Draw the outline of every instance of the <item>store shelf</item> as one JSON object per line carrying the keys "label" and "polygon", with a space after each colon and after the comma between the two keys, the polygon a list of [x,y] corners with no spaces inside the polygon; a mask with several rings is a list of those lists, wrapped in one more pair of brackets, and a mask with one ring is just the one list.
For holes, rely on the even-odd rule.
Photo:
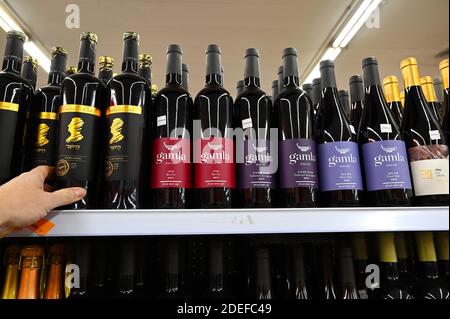
{"label": "store shelf", "polygon": [[[401,231],[438,231],[449,230],[449,207],[432,208],[421,207],[419,208],[356,208],[304,209],[261,209],[249,210],[241,209],[219,210],[176,210],[172,211],[162,210],[113,211],[103,210],[81,211],[61,211],[53,212],[47,217],[55,225],[46,236],[56,237],[75,236],[106,236],[173,235],[215,234],[252,234],[275,233],[323,233],[346,232]],[[9,237],[31,237],[37,235],[30,230],[25,229],[14,233]]]}

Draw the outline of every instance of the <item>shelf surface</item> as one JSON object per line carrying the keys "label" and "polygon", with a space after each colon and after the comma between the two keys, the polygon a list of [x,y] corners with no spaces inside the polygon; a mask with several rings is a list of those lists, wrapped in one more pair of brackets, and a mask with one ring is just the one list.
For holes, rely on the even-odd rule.
{"label": "shelf surface", "polygon": [[[153,235],[196,235],[219,234],[264,234],[287,233],[326,233],[359,232],[406,231],[449,231],[449,207],[409,207],[407,208],[328,208],[300,209],[248,209],[202,210],[133,210],[121,211],[101,210],[79,211],[57,211],[50,213],[47,217],[54,226],[46,236],[51,237],[86,236],[130,236]],[[10,235],[10,237],[26,237],[39,236],[34,232],[28,229],[23,229]]]}

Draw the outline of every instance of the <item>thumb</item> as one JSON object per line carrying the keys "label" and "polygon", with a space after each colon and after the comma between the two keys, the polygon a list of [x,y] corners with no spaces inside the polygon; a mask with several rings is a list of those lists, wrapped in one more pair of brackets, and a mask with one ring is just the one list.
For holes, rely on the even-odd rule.
{"label": "thumb", "polygon": [[53,209],[62,206],[68,205],[76,202],[82,199],[86,196],[86,190],[83,188],[76,187],[72,188],[68,188],[59,190],[48,194],[49,198],[50,209]]}

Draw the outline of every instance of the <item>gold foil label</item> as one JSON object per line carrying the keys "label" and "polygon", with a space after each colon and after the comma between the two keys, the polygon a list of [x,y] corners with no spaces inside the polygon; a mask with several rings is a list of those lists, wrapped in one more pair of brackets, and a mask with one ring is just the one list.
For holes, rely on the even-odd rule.
{"label": "gold foil label", "polygon": [[38,127],[38,136],[36,144],[38,147],[42,147],[48,144],[49,142],[48,138],[47,140],[47,135],[50,129],[48,125],[44,123],[40,123]]}
{"label": "gold foil label", "polygon": [[119,118],[115,118],[112,123],[111,126],[110,130],[112,137],[109,142],[110,145],[118,143],[124,139],[124,137],[122,133],[124,122],[123,120]]}
{"label": "gold foil label", "polygon": [[65,104],[67,105],[62,105],[59,110],[59,113],[80,113],[97,116],[100,117],[101,115],[101,111],[95,107],[94,106],[90,106],[75,104]]}
{"label": "gold foil label", "polygon": [[79,117],[74,117],[68,125],[68,131],[70,135],[69,136],[66,140],[67,143],[73,143],[81,141],[84,137],[81,133],[84,123],[83,119]]}
{"label": "gold foil label", "polygon": [[129,113],[133,114],[142,115],[142,108],[141,106],[127,105],[114,105],[116,106],[111,106],[107,108],[106,115],[108,116],[112,114]]}
{"label": "gold foil label", "polygon": [[57,120],[57,113],[53,112],[40,112],[39,115],[39,119],[48,120]]}
{"label": "gold foil label", "polygon": [[9,111],[18,112],[19,110],[19,104],[15,103],[5,102],[0,102],[0,110],[5,110]]}

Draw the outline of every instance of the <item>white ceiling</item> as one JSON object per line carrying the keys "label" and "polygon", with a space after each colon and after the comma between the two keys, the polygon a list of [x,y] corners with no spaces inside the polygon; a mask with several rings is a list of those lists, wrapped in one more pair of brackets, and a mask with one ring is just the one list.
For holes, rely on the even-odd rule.
{"label": "white ceiling", "polygon": [[[292,46],[298,48],[301,73],[311,61],[347,8],[354,0],[196,0],[189,1],[177,0],[73,0],[69,1],[51,0],[5,0],[45,47],[60,46],[66,47],[70,54],[69,64],[76,64],[80,32],[93,31],[99,35],[98,55],[112,55],[116,61],[116,72],[120,71],[122,48],[121,38],[124,31],[135,31],[141,34],[141,50],[152,54],[154,63],[154,80],[161,88],[165,77],[165,48],[170,43],[182,44],[184,52],[184,62],[190,65],[190,90],[193,95],[204,85],[204,51],[208,43],[216,43],[221,46],[225,73],[225,85],[234,95],[236,82],[243,76],[243,53],[247,47],[257,47],[260,51],[263,88],[270,93],[271,81],[276,78],[276,71],[281,62],[281,52],[284,47]],[[399,75],[399,64],[401,59],[408,56],[418,57],[422,74],[438,75],[437,65],[441,59],[434,58],[435,54],[448,46],[449,30],[449,0],[384,0],[380,12],[380,29],[369,29],[364,26],[336,61],[338,84],[344,89],[351,74],[360,73],[362,58],[371,55],[378,57],[382,75],[394,74]],[[65,27],[66,4],[77,3],[81,10],[81,29],[69,29]],[[43,85],[46,81],[46,74],[42,72],[38,84]],[[0,43],[4,47],[4,38]]]}

